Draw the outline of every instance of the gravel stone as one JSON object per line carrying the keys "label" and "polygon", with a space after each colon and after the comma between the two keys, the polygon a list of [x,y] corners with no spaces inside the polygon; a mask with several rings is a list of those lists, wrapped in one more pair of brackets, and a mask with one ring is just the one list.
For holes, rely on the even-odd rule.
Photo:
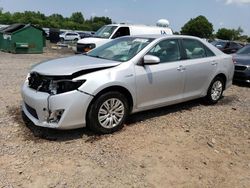
{"label": "gravel stone", "polygon": [[66,49],[54,50],[46,49],[44,54],[12,54],[0,52],[0,107],[0,149],[0,187],[54,187],[58,188],[65,187],[115,187],[242,187],[250,187],[250,163],[250,149],[249,144],[250,120],[249,116],[250,108],[250,85],[234,85],[224,92],[224,97],[215,105],[207,106],[200,99],[176,105],[138,113],[130,116],[126,122],[126,126],[120,131],[111,135],[96,135],[85,128],[67,131],[59,131],[36,127],[32,124],[25,124],[22,119],[20,108],[21,101],[20,88],[31,66],[43,60],[75,55]]}

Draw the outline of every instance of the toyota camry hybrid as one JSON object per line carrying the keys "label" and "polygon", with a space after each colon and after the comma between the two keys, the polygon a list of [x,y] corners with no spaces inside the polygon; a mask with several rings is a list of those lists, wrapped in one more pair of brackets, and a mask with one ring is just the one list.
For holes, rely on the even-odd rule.
{"label": "toyota camry hybrid", "polygon": [[23,98],[22,109],[24,113],[35,125],[45,127],[61,129],[70,129],[88,126],[87,127],[99,133],[111,133],[122,128],[125,120],[128,115],[132,113],[174,104],[198,98],[204,98],[209,104],[215,104],[222,97],[223,91],[231,85],[234,72],[234,64],[231,56],[225,54],[212,45],[198,38],[189,36],[177,36],[173,35],[165,36],[145,36],[124,37],[116,39],[97,48],[85,54],[68,57],[52,60],[35,65],[28,75],[22,87],[22,96]]}

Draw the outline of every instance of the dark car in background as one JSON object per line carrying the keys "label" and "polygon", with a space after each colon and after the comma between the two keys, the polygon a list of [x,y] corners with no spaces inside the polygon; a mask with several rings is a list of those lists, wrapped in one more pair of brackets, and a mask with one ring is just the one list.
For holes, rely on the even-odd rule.
{"label": "dark car in background", "polygon": [[250,83],[250,44],[247,45],[239,50],[236,54],[233,55],[234,63],[235,61],[235,66],[234,81],[239,81],[243,82]]}
{"label": "dark car in background", "polygon": [[212,44],[219,49],[225,53],[230,54],[235,53],[244,46],[236,42],[230,41],[226,41],[220,40],[218,41],[214,41],[210,43]]}

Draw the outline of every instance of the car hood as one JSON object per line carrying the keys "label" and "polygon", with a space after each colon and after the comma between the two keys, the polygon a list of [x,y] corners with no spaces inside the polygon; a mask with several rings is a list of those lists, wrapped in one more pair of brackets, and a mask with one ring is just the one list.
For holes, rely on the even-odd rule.
{"label": "car hood", "polygon": [[92,72],[102,69],[113,67],[118,65],[122,62],[119,62],[108,60],[92,57],[84,55],[77,55],[73,56],[51,60],[37,64],[32,68],[31,72],[36,72],[43,75],[52,76],[68,76],[81,71],[85,71],[89,73]]}
{"label": "car hood", "polygon": [[250,55],[242,55],[236,54],[235,53],[234,58],[236,62],[236,64],[246,65],[250,65]]}
{"label": "car hood", "polygon": [[108,39],[101,38],[91,37],[87,37],[89,38],[84,38],[79,40],[78,43],[83,44],[89,44],[101,42],[106,42],[110,40]]}

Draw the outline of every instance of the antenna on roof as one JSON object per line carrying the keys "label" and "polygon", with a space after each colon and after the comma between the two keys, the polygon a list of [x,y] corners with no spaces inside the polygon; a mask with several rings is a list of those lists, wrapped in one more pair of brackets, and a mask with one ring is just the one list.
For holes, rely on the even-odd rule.
{"label": "antenna on roof", "polygon": [[168,27],[170,24],[168,20],[165,19],[161,19],[157,21],[156,26],[161,27]]}

